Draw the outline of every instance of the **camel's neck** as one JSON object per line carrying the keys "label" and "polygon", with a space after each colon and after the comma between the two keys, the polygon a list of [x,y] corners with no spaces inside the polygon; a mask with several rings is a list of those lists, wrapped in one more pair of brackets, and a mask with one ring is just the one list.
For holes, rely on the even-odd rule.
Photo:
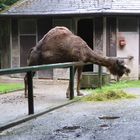
{"label": "camel's neck", "polygon": [[92,63],[107,67],[111,66],[114,61],[110,61],[110,58],[108,57],[104,57],[104,56],[97,53],[93,51],[90,51],[90,52],[88,56],[89,59],[88,62],[92,62]]}

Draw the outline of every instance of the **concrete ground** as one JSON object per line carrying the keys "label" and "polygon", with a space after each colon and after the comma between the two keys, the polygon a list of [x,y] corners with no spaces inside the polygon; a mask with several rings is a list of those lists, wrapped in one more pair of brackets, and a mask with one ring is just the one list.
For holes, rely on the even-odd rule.
{"label": "concrete ground", "polygon": [[[0,135],[0,140],[140,140],[140,97],[134,99],[125,100],[121,100],[106,102],[76,102],[61,108],[48,113],[34,119],[1,132]],[[67,81],[65,84],[60,82],[60,85],[56,82],[59,86],[55,90],[55,81],[53,87],[53,84],[49,85],[47,89],[52,86],[52,91],[56,91],[52,98],[48,98],[51,96],[51,92],[46,98],[44,94],[39,94],[41,90],[36,91],[36,100],[38,100],[37,98],[41,98],[42,103],[45,103],[44,98],[46,99],[47,103],[54,104],[58,103],[67,102],[64,91],[67,86]],[[140,88],[130,88],[125,91],[135,94],[140,94]],[[22,100],[23,95],[23,91],[17,96],[21,96],[17,100]],[[41,103],[37,103],[38,108],[42,106]],[[61,92],[60,88],[63,87]],[[46,90],[46,86],[41,89],[45,88]],[[16,98],[14,101],[17,102]],[[0,120],[3,118],[1,116]]]}
{"label": "concrete ground", "polygon": [[[40,80],[34,79],[34,96],[35,94],[34,101],[34,107],[35,113],[40,112],[40,111],[54,107],[68,102],[70,100],[66,98],[66,92],[68,84],[68,81],[66,80],[58,80],[60,81],[54,80]],[[24,97],[24,90],[19,91],[13,92],[6,94],[0,95],[0,126],[4,124],[15,120],[25,116],[28,116],[28,102],[27,98]],[[0,82],[13,83],[23,83],[23,79],[10,78],[6,77],[2,77],[1,79],[0,77]]]}

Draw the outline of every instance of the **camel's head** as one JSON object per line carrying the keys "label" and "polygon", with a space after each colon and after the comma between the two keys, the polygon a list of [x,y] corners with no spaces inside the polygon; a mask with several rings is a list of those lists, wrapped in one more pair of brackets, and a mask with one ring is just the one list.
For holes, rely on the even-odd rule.
{"label": "camel's head", "polygon": [[130,73],[130,69],[126,66],[124,60],[120,59],[113,59],[114,61],[113,65],[110,67],[109,68],[110,72],[114,75],[118,76],[119,78],[123,76],[123,74],[129,75],[128,74]]}

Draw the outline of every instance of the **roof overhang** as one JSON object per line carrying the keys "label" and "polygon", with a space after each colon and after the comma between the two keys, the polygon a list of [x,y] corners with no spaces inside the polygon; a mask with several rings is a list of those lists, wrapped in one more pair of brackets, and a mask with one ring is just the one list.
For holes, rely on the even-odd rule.
{"label": "roof overhang", "polygon": [[140,0],[134,0],[136,1],[128,0],[107,0],[103,1],[99,0],[62,0],[64,1],[58,0],[21,0],[19,1],[7,9],[1,12],[0,11],[0,16],[45,16],[71,16],[76,15],[80,16],[85,15],[129,15],[140,15]]}
{"label": "roof overhang", "polygon": [[1,13],[0,15],[1,17],[5,17],[6,15],[6,17],[21,16],[74,16],[72,15],[80,16],[85,15],[100,16],[110,16],[108,15],[112,16],[115,15],[113,16],[126,15],[140,15],[140,10],[95,10],[97,11],[93,10],[95,11],[63,11],[59,12],[61,11],[57,12],[40,12],[42,11],[38,12],[24,13]]}

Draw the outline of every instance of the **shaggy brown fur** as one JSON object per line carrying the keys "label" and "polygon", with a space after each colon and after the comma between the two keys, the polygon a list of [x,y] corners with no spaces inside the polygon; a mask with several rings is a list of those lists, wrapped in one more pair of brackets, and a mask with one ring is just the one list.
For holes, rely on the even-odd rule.
{"label": "shaggy brown fur", "polygon": [[[70,30],[65,27],[56,27],[52,29],[38,42],[38,44],[34,47],[32,48],[29,54],[28,61],[28,66],[45,64],[60,63],[67,62],[80,61],[85,63],[90,62],[94,64],[96,64],[107,67],[112,74],[117,76],[120,77],[125,73],[129,73],[131,71],[124,65],[124,61],[114,58],[105,57],[96,53],[96,52],[91,49],[83,39],[78,36],[73,34]],[[82,65],[81,67],[77,67],[78,74],[77,95],[81,95],[79,91],[80,87],[80,79],[82,71]],[[27,79],[25,75],[25,97],[27,94]],[[68,87],[67,94],[67,98],[69,95],[69,89]]]}

